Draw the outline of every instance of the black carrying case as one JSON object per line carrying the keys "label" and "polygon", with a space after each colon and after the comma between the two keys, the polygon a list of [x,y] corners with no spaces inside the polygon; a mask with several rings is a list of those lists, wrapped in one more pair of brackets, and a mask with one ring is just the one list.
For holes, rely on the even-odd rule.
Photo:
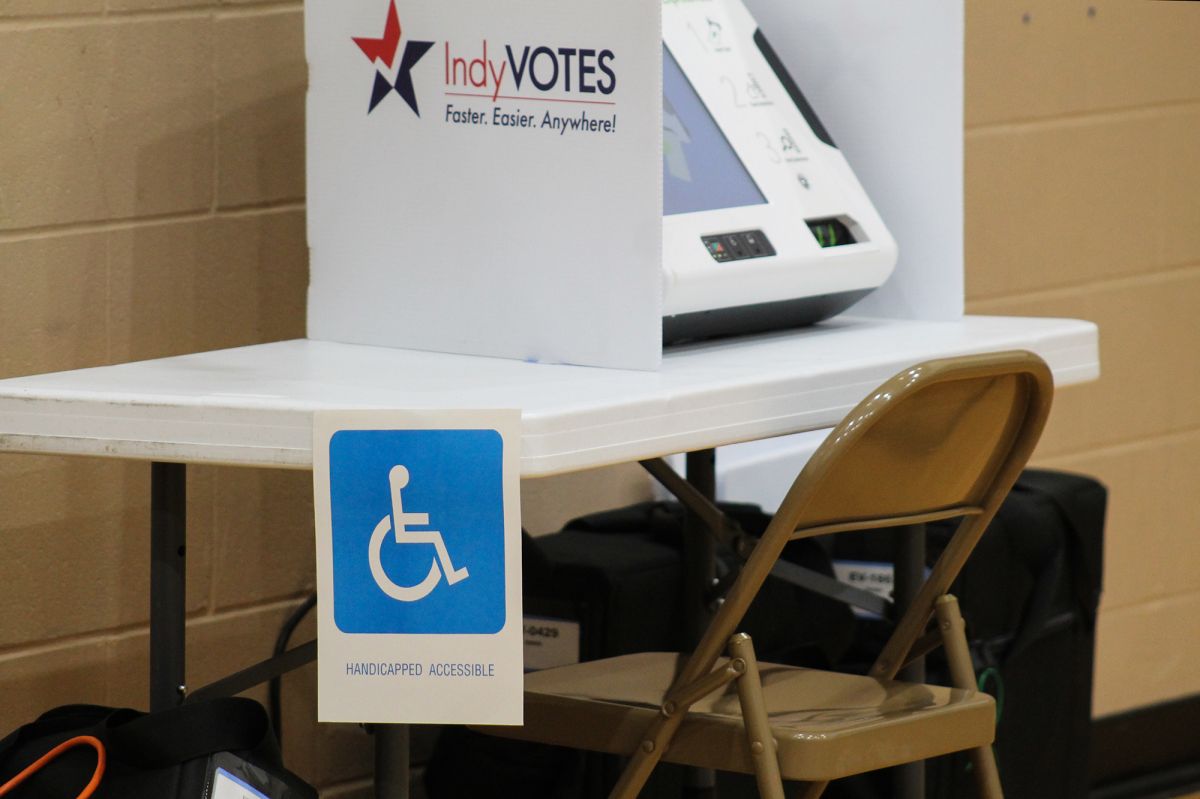
{"label": "black carrying case", "polygon": [[[534,539],[525,535],[523,548],[524,612],[527,617],[546,617],[579,623],[581,661],[645,651],[680,651],[688,648],[681,604],[683,507],[672,502],[649,502],[574,519],[560,532]],[[439,740],[425,774],[425,786],[430,799],[447,799],[480,793],[558,798],[603,797],[620,770],[617,758],[486,736],[463,728],[447,728]],[[850,610],[840,602],[819,596],[771,577],[747,613],[744,628],[754,636],[756,651],[761,659],[827,667],[841,657],[853,640],[854,620]],[[813,541],[791,543],[784,557],[830,576],[833,572],[827,552]],[[658,769],[641,795],[651,797],[679,795],[682,770],[665,764]],[[738,521],[748,533],[762,534],[769,519],[757,506],[723,502],[722,509]],[[731,552],[718,552],[720,571],[735,560]]]}
{"label": "black carrying case", "polygon": [[[546,567],[535,565],[525,579],[525,614],[572,619],[581,622],[581,660],[589,660],[643,651],[686,651],[694,644],[684,639],[685,621],[680,603],[682,572],[681,553],[685,510],[675,502],[648,502],[571,520],[562,532],[537,539],[535,544]],[[769,577],[745,616],[741,629],[752,636],[759,659],[825,668],[837,662],[853,641],[854,621],[850,611],[843,603],[800,589],[773,576]],[[814,541],[796,541],[786,547],[783,558],[830,577],[834,573],[828,553]],[[770,519],[758,506],[738,503],[721,503],[722,510],[754,537],[763,534]],[[733,553],[718,547],[718,576],[739,565]]]}
{"label": "black carrying case", "polygon": [[[960,600],[977,669],[990,693],[1004,693],[995,748],[1006,795],[1026,799],[1082,799],[1086,796],[1095,618],[1101,587],[1103,526],[1107,491],[1091,477],[1032,469],[1022,475],[952,588]],[[645,503],[574,520],[560,533],[525,542],[525,613],[574,620],[581,624],[581,658],[587,660],[641,651],[684,649],[680,594],[683,509],[675,503]],[[744,623],[762,660],[864,672],[893,627],[889,621],[853,618],[847,606],[772,578],[764,587]],[[556,749],[497,739],[482,740],[455,730],[430,763],[430,797],[452,797],[483,788],[549,796],[602,796],[615,773],[613,763]],[[896,547],[893,535],[874,533],[845,533],[822,540],[793,542],[784,557],[821,573],[832,574],[830,558],[890,562]],[[934,799],[974,795],[967,757],[956,755],[928,761],[927,797]],[[893,795],[890,774],[880,773],[834,782],[825,794],[831,799],[869,799]],[[761,533],[770,518],[752,505],[722,505],[748,533]],[[678,795],[679,774],[663,767],[643,794],[647,796]],[[931,524],[927,530],[930,565],[953,533],[954,524]],[[721,797],[753,796],[753,780],[721,777]],[[929,660],[929,681],[945,683],[944,663],[936,653]],[[731,553],[718,551],[727,568],[737,564]]]}
{"label": "black carrying case", "polygon": [[[317,791],[284,767],[280,750],[263,707],[249,698],[227,697],[188,703],[155,713],[93,705],[68,705],[51,710],[0,740],[0,786],[59,743],[83,734],[97,738],[105,747],[107,766],[94,799],[209,799],[214,769],[219,767],[270,799],[317,799]],[[14,790],[13,796],[22,799],[65,799],[81,793],[96,765],[96,754],[90,747],[71,748]]]}
{"label": "black carrying case", "polygon": [[[1005,796],[1023,799],[1083,799],[1087,798],[1095,623],[1102,585],[1103,533],[1108,491],[1092,477],[1057,471],[1029,469],[1024,471],[950,590],[959,598],[976,671],[985,690],[998,699],[997,737],[994,746]],[[927,798],[938,799],[974,795],[968,758],[963,753],[927,762]],[[847,532],[828,541],[837,559],[878,561],[891,559],[890,537]],[[892,629],[890,623],[860,620],[856,644],[841,663],[845,670],[864,670]],[[881,775],[831,786],[829,797],[891,796],[888,777]],[[955,530],[954,523],[928,524],[927,565],[931,566]],[[945,664],[938,650],[927,659],[928,681],[948,684]]]}

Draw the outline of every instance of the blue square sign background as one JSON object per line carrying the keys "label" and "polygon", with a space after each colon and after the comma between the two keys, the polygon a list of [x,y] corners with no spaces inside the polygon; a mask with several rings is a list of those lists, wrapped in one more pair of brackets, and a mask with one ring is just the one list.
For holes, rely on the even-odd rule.
{"label": "blue square sign background", "polygon": [[[502,460],[503,440],[496,430],[342,430],[331,436],[329,453],[335,625],[344,633],[389,634],[495,634],[502,629],[506,620]],[[390,470],[399,464],[407,468],[411,478],[402,493],[404,512],[429,514],[428,526],[409,525],[409,530],[440,530],[454,568],[466,568],[470,576],[451,586],[443,576],[428,596],[413,602],[398,601],[383,592],[373,578],[369,561],[369,544],[375,527],[391,513]],[[420,584],[438,557],[433,543],[398,545],[390,531],[382,546],[381,563],[389,579],[398,586]]]}

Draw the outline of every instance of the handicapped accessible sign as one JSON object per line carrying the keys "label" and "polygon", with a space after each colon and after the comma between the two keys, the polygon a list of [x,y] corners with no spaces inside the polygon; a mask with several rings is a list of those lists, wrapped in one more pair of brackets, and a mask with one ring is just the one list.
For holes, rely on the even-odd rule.
{"label": "handicapped accessible sign", "polygon": [[334,621],[343,633],[496,634],[506,619],[505,597],[504,502],[502,479],[503,440],[495,429],[387,430],[337,430],[329,441]]}
{"label": "handicapped accessible sign", "polygon": [[515,411],[363,411],[314,414],[314,493],[316,517],[318,596],[318,718],[323,721],[515,724],[521,721],[523,671],[520,598],[519,413]]}

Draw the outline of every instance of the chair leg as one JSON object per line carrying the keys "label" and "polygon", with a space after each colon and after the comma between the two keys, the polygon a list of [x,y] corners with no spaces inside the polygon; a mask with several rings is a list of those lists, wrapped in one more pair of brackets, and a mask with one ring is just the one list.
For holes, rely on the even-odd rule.
{"label": "chair leg", "polygon": [[659,717],[648,729],[638,750],[632,754],[618,781],[609,794],[609,799],[636,799],[656,766],[685,714],[671,717]]}
{"label": "chair leg", "polygon": [[[978,690],[974,671],[966,640],[965,627],[956,598],[948,593],[937,600],[936,611],[952,681],[953,687],[973,692]],[[984,799],[1002,799],[1003,795],[995,759],[991,745],[972,749],[970,755],[980,796]]]}
{"label": "chair leg", "polygon": [[753,762],[760,795],[764,799],[785,799],[774,737],[772,733],[764,699],[758,666],[750,637],[744,634],[739,634],[732,637],[729,644],[730,655],[734,658],[741,658],[746,664],[745,670],[736,681],[747,740]]}

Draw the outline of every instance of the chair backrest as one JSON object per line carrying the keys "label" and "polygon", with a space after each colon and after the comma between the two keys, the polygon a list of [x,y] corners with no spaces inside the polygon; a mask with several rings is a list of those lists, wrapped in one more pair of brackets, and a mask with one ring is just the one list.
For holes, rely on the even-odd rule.
{"label": "chair backrest", "polygon": [[1037,355],[1021,351],[943,359],[915,365],[891,378],[855,407],[831,433],[796,479],[679,678],[682,683],[694,679],[712,667],[788,541],[800,537],[961,517],[961,524],[871,671],[884,679],[894,677],[915,640],[925,631],[937,598],[945,593],[1031,455],[1049,414],[1053,385],[1049,369]]}

